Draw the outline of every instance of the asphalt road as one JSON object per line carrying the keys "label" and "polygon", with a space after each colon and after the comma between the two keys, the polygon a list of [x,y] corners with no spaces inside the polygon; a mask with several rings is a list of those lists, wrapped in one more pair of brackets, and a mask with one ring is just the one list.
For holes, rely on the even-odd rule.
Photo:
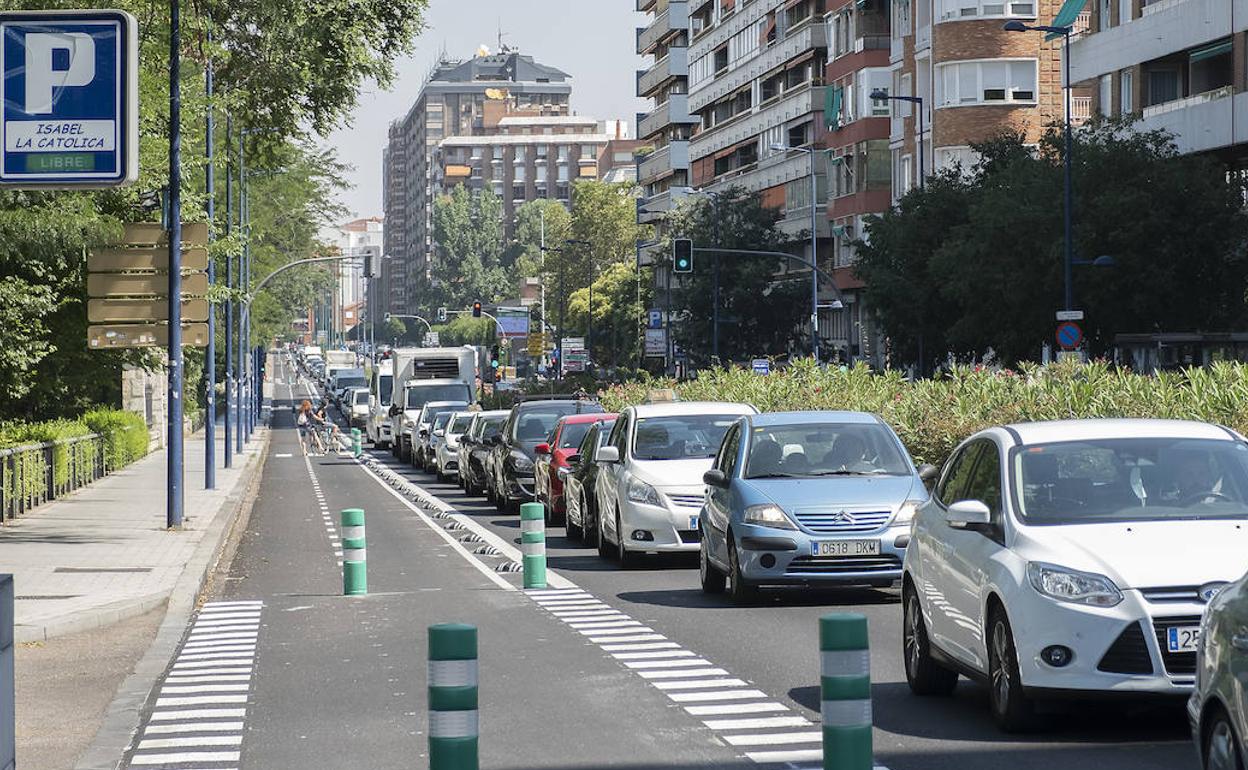
{"label": "asphalt road", "polygon": [[[828,612],[848,609],[866,614],[870,622],[876,758],[893,770],[998,770],[1007,765],[1013,770],[1184,770],[1198,767],[1181,704],[1055,704],[1046,710],[1043,727],[1030,735],[1010,736],[998,732],[988,712],[986,689],[963,678],[952,698],[917,698],[908,691],[901,659],[901,616],[898,590],[851,589],[814,592],[801,590],[769,593],[753,606],[737,607],[724,597],[707,597],[700,591],[696,559],[647,557],[639,567],[625,570],[599,557],[595,549],[568,541],[559,527],[548,532],[548,564],[586,590],[817,722],[819,718],[817,618]],[[499,535],[515,540],[517,533],[516,517],[498,512],[482,498],[468,497],[454,485],[438,482],[432,475],[401,466],[385,451],[373,455]]]}

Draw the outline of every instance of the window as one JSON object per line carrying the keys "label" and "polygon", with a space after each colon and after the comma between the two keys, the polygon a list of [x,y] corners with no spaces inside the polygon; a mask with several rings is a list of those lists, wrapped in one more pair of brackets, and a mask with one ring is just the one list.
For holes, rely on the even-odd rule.
{"label": "window", "polygon": [[946,107],[971,104],[1012,103],[1034,103],[1036,99],[1037,59],[1019,60],[992,60],[938,64],[936,103],[938,107]]}
{"label": "window", "polygon": [[803,146],[808,143],[807,133],[812,124],[808,122],[795,126],[790,127],[787,132],[787,147],[798,147]]}
{"label": "window", "polygon": [[513,169],[513,182],[520,183],[526,181],[526,174],[527,168],[523,165],[516,165]]}
{"label": "window", "polygon": [[1125,69],[1121,72],[1120,83],[1120,110],[1122,114],[1131,114],[1134,110],[1134,71],[1130,69]]}
{"label": "window", "polygon": [[938,21],[953,21],[970,18],[1013,17],[1036,18],[1036,0],[935,0],[938,13]]}
{"label": "window", "polygon": [[731,478],[735,470],[741,435],[740,426],[733,426],[720,446],[717,466],[727,476]]}
{"label": "window", "polygon": [[1099,112],[1103,115],[1112,115],[1112,75],[1106,74],[1099,77],[1098,92],[1098,103]]}
{"label": "window", "polygon": [[557,175],[557,181],[561,183],[565,183],[569,181],[569,173],[567,165],[558,166]]}
{"label": "window", "polygon": [[557,156],[559,161],[567,162],[569,156],[569,151],[570,149],[568,145],[562,145],[558,147],[558,154]]}
{"label": "window", "polygon": [[969,478],[965,493],[966,498],[981,501],[989,508],[994,520],[998,518],[1002,510],[1000,453],[995,443],[985,439],[978,461]]}
{"label": "window", "polygon": [[522,183],[513,184],[513,190],[512,199],[516,201],[524,200],[525,196],[525,185]]}
{"label": "window", "polygon": [[587,144],[581,146],[580,158],[582,161],[591,160],[596,161],[598,152],[597,145]]}
{"label": "window", "polygon": [[729,63],[729,55],[727,46],[723,46],[713,53],[713,73],[717,75],[727,70]]}
{"label": "window", "polygon": [[910,190],[913,184],[913,171],[912,156],[908,154],[903,154],[900,159],[900,191],[903,195]]}
{"label": "window", "polygon": [[1150,70],[1147,74],[1148,78],[1148,93],[1150,105],[1155,105],[1175,100],[1180,98],[1179,70],[1175,68]]}
{"label": "window", "polygon": [[966,446],[952,458],[947,466],[943,477],[935,493],[936,498],[944,505],[948,506],[955,502],[965,499],[975,462],[983,450],[985,441],[976,441]]}

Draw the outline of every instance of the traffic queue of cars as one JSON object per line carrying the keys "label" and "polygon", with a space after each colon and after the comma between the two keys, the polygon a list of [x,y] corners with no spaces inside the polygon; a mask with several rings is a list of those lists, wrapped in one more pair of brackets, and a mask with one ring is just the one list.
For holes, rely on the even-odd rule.
{"label": "traffic queue of cars", "polygon": [[[917,696],[948,696],[962,675],[987,685],[991,715],[1005,732],[1033,726],[1037,701],[1114,696],[1189,696],[1189,715],[1202,762],[1209,770],[1244,770],[1248,700],[1248,440],[1224,427],[1173,420],[1087,420],[997,426],[971,436],[955,449],[942,469],[915,463],[894,431],[875,415],[849,412],[759,413],[749,405],[707,402],[647,403],[608,414],[592,401],[554,398],[522,401],[509,411],[452,413],[455,477],[469,493],[483,492],[502,510],[536,498],[546,506],[548,522],[627,566],[645,553],[697,552],[702,589],[746,602],[762,588],[828,585],[901,586],[902,656],[909,686]],[[450,438],[435,422],[439,473],[450,473]]]}

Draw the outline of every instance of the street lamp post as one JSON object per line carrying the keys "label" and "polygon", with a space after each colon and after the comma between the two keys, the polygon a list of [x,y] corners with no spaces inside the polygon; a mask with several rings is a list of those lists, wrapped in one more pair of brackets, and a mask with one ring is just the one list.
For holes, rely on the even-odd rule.
{"label": "street lamp post", "polygon": [[778,152],[798,151],[807,154],[810,158],[811,196],[810,206],[811,210],[811,264],[817,267],[812,267],[811,292],[812,303],[810,320],[811,324],[811,350],[817,365],[819,360],[818,301],[817,240],[817,181],[815,163],[816,149],[808,147],[789,147],[783,144],[771,144],[771,150]]}
{"label": "street lamp post", "polygon": [[1070,80],[1070,41],[1073,27],[1066,26],[1028,25],[1018,20],[1011,20],[1004,25],[1004,31],[1015,32],[1039,31],[1063,36],[1064,100],[1065,110],[1064,137],[1064,309],[1068,311],[1073,310],[1073,267],[1075,263],[1073,243],[1073,136],[1071,107],[1073,85]]}
{"label": "street lamp post", "polygon": [[[564,278],[564,262],[561,258],[559,265],[559,315],[555,349],[557,357],[557,363],[555,369],[555,379],[560,381],[564,365],[562,346],[562,341],[565,328],[565,316],[566,304]],[[544,254],[548,252],[557,253],[563,253],[563,248],[541,246],[540,251]],[[546,325],[545,317],[542,324]]]}
{"label": "street lamp post", "polygon": [[586,352],[588,360],[587,365],[588,370],[592,371],[594,358],[593,347],[593,285],[596,278],[596,266],[594,262],[593,243],[587,240],[577,239],[566,239],[565,243],[569,245],[579,245],[585,247],[589,256],[590,278],[588,288],[587,327]]}

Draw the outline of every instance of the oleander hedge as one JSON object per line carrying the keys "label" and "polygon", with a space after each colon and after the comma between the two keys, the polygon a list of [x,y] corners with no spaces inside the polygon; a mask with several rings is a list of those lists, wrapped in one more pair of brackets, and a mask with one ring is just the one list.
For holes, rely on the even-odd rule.
{"label": "oleander hedge", "polygon": [[961,440],[979,430],[997,424],[1055,419],[1101,417],[1147,417],[1193,419],[1221,424],[1248,434],[1248,364],[1218,363],[1210,367],[1143,375],[1116,368],[1103,362],[1026,365],[1017,370],[959,368],[940,378],[910,382],[895,370],[876,374],[864,366],[843,370],[835,368],[820,369],[805,358],[782,371],[760,376],[746,369],[714,369],[701,372],[696,380],[681,382],[664,379],[652,379],[611,386],[599,392],[604,406],[611,411],[644,401],[652,388],[673,388],[682,400],[718,400],[748,402],[763,411],[842,409],[877,413],[892,425],[917,461],[940,465]]}

